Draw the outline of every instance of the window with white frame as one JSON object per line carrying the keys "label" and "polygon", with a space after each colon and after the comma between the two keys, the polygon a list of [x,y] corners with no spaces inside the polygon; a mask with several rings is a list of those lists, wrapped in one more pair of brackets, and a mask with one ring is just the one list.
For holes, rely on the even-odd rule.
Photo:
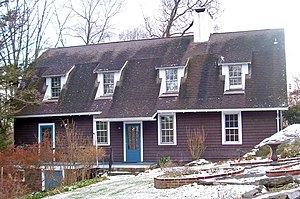
{"label": "window with white frame", "polygon": [[251,63],[249,62],[244,62],[242,63],[223,63],[221,64],[222,70],[222,76],[226,77],[225,78],[224,89],[224,93],[227,94],[231,94],[244,93],[245,91],[246,81],[246,77],[249,77],[249,68]]}
{"label": "window with white frame", "polygon": [[59,77],[52,77],[51,80],[51,97],[54,98],[58,98],[60,96],[61,86],[61,78]]}
{"label": "window with white frame", "polygon": [[176,131],[176,115],[174,114],[166,114],[164,115],[159,115],[158,120],[158,129],[159,133],[158,138],[158,144],[161,145],[175,145],[177,144]]}
{"label": "window with white frame", "polygon": [[166,76],[166,92],[178,92],[178,77],[177,73],[178,69],[167,69],[165,70]]}
{"label": "window with white frame", "polygon": [[113,94],[114,90],[114,73],[104,73],[103,76],[103,91],[104,95],[109,95]]}
{"label": "window with white frame", "polygon": [[231,65],[233,66],[229,66],[229,83],[230,89],[237,89],[242,88],[242,66],[240,65]]}
{"label": "window with white frame", "polygon": [[242,131],[241,112],[223,112],[222,115],[222,144],[242,144]]}
{"label": "window with white frame", "polygon": [[99,121],[95,121],[96,138],[97,144],[100,145],[110,145],[110,137],[109,122]]}

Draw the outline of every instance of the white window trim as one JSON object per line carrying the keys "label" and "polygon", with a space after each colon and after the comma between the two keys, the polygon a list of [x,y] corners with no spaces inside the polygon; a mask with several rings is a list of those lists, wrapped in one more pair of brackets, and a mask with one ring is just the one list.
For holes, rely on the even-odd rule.
{"label": "white window trim", "polygon": [[[225,94],[235,94],[238,92],[234,92],[236,88],[237,89],[240,89],[244,94],[245,86],[246,75],[250,73],[249,72],[248,65],[251,63],[247,62],[244,62],[246,63],[223,63],[221,64],[222,70],[222,75],[224,75],[225,76],[224,91]],[[240,65],[241,67],[242,85],[230,86],[229,81],[229,66],[233,66],[234,65]],[[232,90],[233,92],[231,93]]]}
{"label": "white window trim", "polygon": [[95,99],[110,97],[112,97],[114,93],[115,89],[116,86],[118,81],[119,81],[121,75],[121,71],[108,71],[105,73],[113,73],[114,75],[114,84],[113,93],[105,94],[104,93],[104,76],[105,72],[98,73],[97,76],[97,82],[99,83],[96,94]]}
{"label": "white window trim", "polygon": [[[184,73],[185,67],[183,66],[179,67],[173,68],[165,68],[159,69],[159,78],[161,78],[161,84],[160,91],[159,95],[162,96],[171,96],[175,94],[177,97],[179,92],[181,83],[181,78],[184,77]],[[170,70],[168,69],[176,69],[177,71],[177,91],[167,91],[166,80],[166,70]]]}
{"label": "white window trim", "polygon": [[44,96],[43,101],[58,101],[58,98],[52,98],[52,90],[51,85],[52,81],[52,77],[60,77],[60,90],[61,92],[63,88],[67,81],[72,70],[73,70],[75,66],[76,65],[72,66],[70,70],[63,76],[59,75],[47,76],[45,76],[46,80],[45,78],[46,86],[46,91]]}
{"label": "white window trim", "polygon": [[[242,115],[241,111],[223,111],[222,114],[221,118],[222,124],[222,145],[242,145],[242,139],[243,141],[242,132]],[[238,136],[239,140],[237,141],[226,141],[226,137],[225,122],[225,115],[229,115],[227,114],[237,114],[238,116]]]}
{"label": "white window trim", "polygon": [[[158,114],[158,145],[166,146],[171,145],[177,145],[177,127],[176,122],[177,124],[176,119],[176,113],[165,113],[163,114]],[[173,137],[174,142],[172,143],[162,143],[162,139],[161,126],[161,116],[173,116],[173,133],[174,139]]]}
{"label": "white window trim", "polygon": [[[95,119],[94,117],[93,122],[93,144],[97,146],[110,146],[110,122],[108,121],[103,121],[100,119]],[[107,139],[107,143],[98,143],[97,137],[97,133],[96,124],[97,121],[102,122],[106,122],[107,124],[107,134],[108,138]]]}
{"label": "white window trim", "polygon": [[[51,86],[50,91],[51,93],[50,94],[52,99],[56,99],[59,98],[60,94],[61,94],[62,86],[62,81],[61,83],[62,78],[60,77],[51,77],[51,81],[50,88]],[[53,85],[52,87],[53,79],[56,78],[59,80],[59,87],[56,88],[59,89],[59,95],[57,96],[53,96]]]}
{"label": "white window trim", "polygon": [[38,126],[38,143],[40,144],[42,140],[41,139],[41,131],[40,131],[42,126],[52,126],[53,131],[52,140],[52,147],[54,150],[55,146],[55,135],[56,137],[55,128],[55,123],[39,123]]}

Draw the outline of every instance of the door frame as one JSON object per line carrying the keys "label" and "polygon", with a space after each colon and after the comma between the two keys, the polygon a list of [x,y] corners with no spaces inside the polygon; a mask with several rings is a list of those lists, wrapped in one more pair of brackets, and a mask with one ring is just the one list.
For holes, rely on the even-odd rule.
{"label": "door frame", "polygon": [[55,135],[56,137],[55,128],[55,123],[39,123],[38,126],[38,144],[40,144],[42,140],[41,139],[41,127],[44,126],[52,126],[53,133],[52,138],[52,147],[54,150],[55,146]]}
{"label": "door frame", "polygon": [[127,155],[126,152],[126,125],[129,124],[139,124],[140,126],[140,147],[141,149],[140,151],[141,155],[140,153],[141,160],[139,161],[143,162],[143,123],[142,121],[138,121],[136,122],[123,122],[123,151],[124,155],[123,157],[123,161],[126,162]]}

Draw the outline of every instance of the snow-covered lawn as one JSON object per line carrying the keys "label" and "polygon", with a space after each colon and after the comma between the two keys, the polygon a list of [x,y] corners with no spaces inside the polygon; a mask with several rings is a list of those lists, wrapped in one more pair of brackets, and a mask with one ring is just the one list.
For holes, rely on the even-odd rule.
{"label": "snow-covered lawn", "polygon": [[[48,198],[93,198],[99,198],[104,199],[108,198],[123,199],[131,198],[129,199],[168,198],[177,199],[186,198],[194,198],[217,199],[222,198],[226,199],[237,198],[241,198],[242,194],[258,187],[257,182],[262,179],[267,178],[266,171],[273,169],[274,165],[267,161],[265,165],[255,165],[255,164],[245,165],[245,171],[241,174],[230,176],[232,177],[215,178],[206,180],[220,185],[209,185],[205,186],[196,184],[183,186],[175,189],[158,189],[154,188],[154,178],[163,174],[164,170],[160,169],[156,169],[134,176],[130,175],[122,176],[111,176],[108,180],[82,188],[68,192],[53,196]],[[259,144],[256,147],[262,146],[269,143],[291,141],[300,138],[300,124],[292,125],[285,129],[264,140]],[[300,196],[300,188],[296,188],[288,191],[281,191],[284,192],[289,192],[296,197]],[[210,168],[217,165],[211,163],[200,166],[194,166],[193,168],[201,169]],[[266,198],[277,193],[268,193],[267,195],[259,196],[259,198]],[[230,167],[230,163],[238,163],[236,162],[228,162],[219,166]],[[206,163],[202,159],[200,163]],[[261,160],[261,163],[265,163],[265,160]],[[260,162],[256,160],[256,163]]]}
{"label": "snow-covered lawn", "polygon": [[170,198],[174,199],[189,198],[205,198],[209,199],[230,198],[238,198],[244,193],[256,187],[252,185],[224,185],[208,186],[198,185],[194,184],[181,187],[174,189],[158,189],[154,188],[153,178],[163,173],[162,172],[161,169],[155,169],[148,172],[139,174],[138,176],[114,176],[108,177],[111,179],[93,185],[50,197],[48,197],[49,199],[60,198],[98,198],[104,199],[108,198],[125,199],[136,199],[159,198]]}

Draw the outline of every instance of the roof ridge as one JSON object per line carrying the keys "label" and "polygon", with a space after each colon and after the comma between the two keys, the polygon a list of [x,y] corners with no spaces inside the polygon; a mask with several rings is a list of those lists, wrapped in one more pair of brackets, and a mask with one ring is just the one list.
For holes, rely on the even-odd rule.
{"label": "roof ridge", "polygon": [[121,41],[112,41],[106,42],[95,44],[87,44],[71,46],[67,46],[52,48],[47,49],[49,50],[57,50],[71,48],[77,48],[94,46],[105,45],[121,43],[139,42],[154,40],[168,40],[173,39],[184,38],[193,37],[193,35],[186,35],[182,36],[169,37],[159,38],[149,38],[133,40]]}
{"label": "roof ridge", "polygon": [[248,30],[236,31],[220,32],[213,33],[210,35],[223,34],[238,34],[252,32],[256,32],[271,31],[279,31],[279,30],[283,31],[285,29],[283,28],[277,28],[271,29],[271,28],[269,29],[260,29]]}

